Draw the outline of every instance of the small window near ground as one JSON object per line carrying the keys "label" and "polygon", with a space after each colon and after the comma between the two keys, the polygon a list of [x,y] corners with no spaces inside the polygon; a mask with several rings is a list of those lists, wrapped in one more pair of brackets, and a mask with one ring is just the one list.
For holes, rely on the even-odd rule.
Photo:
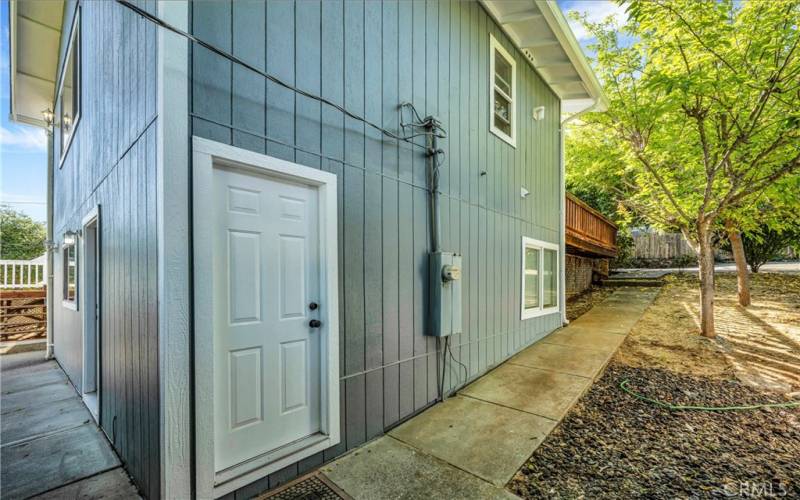
{"label": "small window near ground", "polygon": [[522,293],[523,291],[521,318],[526,319],[545,314],[558,311],[558,246],[555,244],[523,237],[522,249],[523,255]]}
{"label": "small window near ground", "polygon": [[59,93],[59,124],[61,137],[61,159],[63,159],[72,141],[80,116],[80,23],[78,14],[75,22],[67,52],[66,61],[63,71]]}
{"label": "small window near ground", "polygon": [[77,272],[77,248],[74,236],[65,236],[65,241],[62,248],[63,264],[63,304],[68,307],[77,308]]}
{"label": "small window near ground", "polygon": [[494,37],[490,34],[490,45],[491,105],[491,119],[490,130],[496,135],[511,145],[515,147],[515,118],[516,70],[514,59],[497,41]]}

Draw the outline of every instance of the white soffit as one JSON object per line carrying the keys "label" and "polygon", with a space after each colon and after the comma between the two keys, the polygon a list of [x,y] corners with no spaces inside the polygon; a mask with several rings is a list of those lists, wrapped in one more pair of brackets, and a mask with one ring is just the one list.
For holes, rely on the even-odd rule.
{"label": "white soffit", "polygon": [[596,104],[595,109],[601,111],[605,109],[606,103],[600,84],[585,57],[579,44],[554,0],[480,0],[486,9],[516,46],[526,57],[553,91],[558,95],[562,102],[562,113],[571,114],[585,110]]}
{"label": "white soffit", "polygon": [[10,80],[11,95],[10,104],[10,115],[11,120],[41,127],[45,127],[42,112],[53,107],[57,72],[63,13],[63,2],[59,0],[11,0],[9,14],[10,26],[10,59],[11,63]]}

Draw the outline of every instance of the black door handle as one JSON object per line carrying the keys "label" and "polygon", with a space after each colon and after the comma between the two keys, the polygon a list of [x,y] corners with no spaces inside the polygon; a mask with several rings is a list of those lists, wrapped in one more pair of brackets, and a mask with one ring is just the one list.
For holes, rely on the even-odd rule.
{"label": "black door handle", "polygon": [[314,328],[319,328],[322,324],[321,320],[313,319],[309,321],[309,327]]}

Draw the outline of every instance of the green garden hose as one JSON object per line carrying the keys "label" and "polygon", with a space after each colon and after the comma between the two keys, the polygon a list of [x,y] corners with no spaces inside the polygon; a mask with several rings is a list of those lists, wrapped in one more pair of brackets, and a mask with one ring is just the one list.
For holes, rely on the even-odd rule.
{"label": "green garden hose", "polygon": [[629,380],[625,379],[620,382],[619,387],[625,392],[641,400],[672,411],[681,411],[685,410],[692,411],[732,411],[751,410],[765,408],[795,408],[800,407],[800,401],[794,401],[782,403],[768,403],[737,406],[729,406],[713,407],[686,405],[676,405],[649,398],[632,390],[627,387]]}

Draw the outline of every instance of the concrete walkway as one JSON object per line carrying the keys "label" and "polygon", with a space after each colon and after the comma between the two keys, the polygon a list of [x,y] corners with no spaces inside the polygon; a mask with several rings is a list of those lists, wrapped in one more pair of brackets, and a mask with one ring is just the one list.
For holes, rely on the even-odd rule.
{"label": "concrete walkway", "polygon": [[0,384],[2,388],[0,403],[0,483],[2,487],[2,499],[42,498],[55,499],[118,499],[139,498],[137,493],[111,447],[61,369],[55,361],[45,361],[43,351],[3,355],[0,359]]}
{"label": "concrete walkway", "polygon": [[389,434],[323,468],[323,474],[355,499],[390,498],[515,498],[504,486],[601,373],[630,330],[658,294],[658,288],[626,288],[616,291],[604,301],[566,327],[558,330],[526,349],[463,389],[458,394],[394,429]]}

